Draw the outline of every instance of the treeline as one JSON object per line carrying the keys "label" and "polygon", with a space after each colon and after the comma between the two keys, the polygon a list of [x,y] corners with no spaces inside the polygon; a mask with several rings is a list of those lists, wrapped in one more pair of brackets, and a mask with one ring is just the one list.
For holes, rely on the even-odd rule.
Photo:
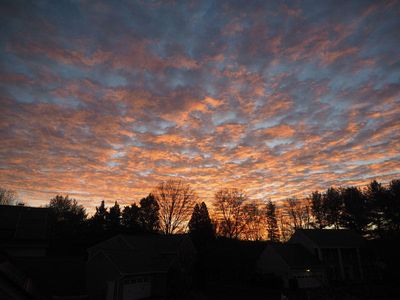
{"label": "treeline", "polygon": [[306,199],[302,203],[292,199],[288,199],[283,210],[285,215],[282,221],[282,231],[289,231],[298,228],[344,228],[353,230],[369,238],[381,238],[394,236],[399,234],[400,230],[400,180],[394,179],[386,186],[374,180],[365,187],[361,188],[353,186],[341,188],[330,187],[324,192],[315,191]]}
{"label": "treeline", "polygon": [[106,207],[104,200],[96,208],[96,212],[89,219],[84,207],[75,200],[66,196],[58,195],[50,200],[49,205],[56,220],[56,235],[63,237],[86,234],[90,236],[106,236],[121,232],[132,233],[142,232],[172,234],[190,231],[192,235],[200,239],[206,239],[218,236],[235,239],[286,241],[297,228],[344,228],[354,230],[369,238],[384,238],[399,235],[400,229],[400,180],[394,179],[386,186],[374,180],[363,188],[353,186],[340,188],[331,187],[322,192],[316,191],[312,193],[305,199],[290,198],[279,202],[249,200],[245,192],[236,188],[224,188],[216,191],[210,212],[205,202],[200,203],[197,195],[190,185],[180,180],[171,180],[158,184],[148,196],[133,204],[121,208],[117,201],[110,207]]}
{"label": "treeline", "polygon": [[84,207],[78,203],[75,199],[72,199],[67,196],[58,195],[50,200],[48,207],[51,209],[56,222],[55,234],[60,237],[64,237],[82,235],[88,234],[99,237],[111,235],[121,232],[130,233],[136,233],[141,232],[154,233],[159,231],[159,208],[158,203],[152,194],[140,200],[139,205],[134,203],[121,209],[120,205],[116,201],[112,207],[106,207],[104,199],[96,209],[96,211],[89,219]]}

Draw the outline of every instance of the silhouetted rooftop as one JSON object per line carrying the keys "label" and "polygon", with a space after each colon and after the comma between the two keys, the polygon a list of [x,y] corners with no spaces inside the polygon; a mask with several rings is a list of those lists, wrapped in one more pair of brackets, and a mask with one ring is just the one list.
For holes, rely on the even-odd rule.
{"label": "silhouetted rooftop", "polygon": [[144,252],[149,251],[156,251],[159,253],[166,253],[175,252],[178,250],[179,246],[185,239],[190,238],[185,234],[167,235],[151,234],[144,234],[140,235],[121,235],[123,239],[127,241],[133,249]]}
{"label": "silhouetted rooftop", "polygon": [[320,266],[322,263],[305,248],[301,245],[296,243],[287,243],[283,244],[278,243],[269,245],[274,248],[274,249],[291,268],[303,268],[316,266]]}
{"label": "silhouetted rooftop", "polygon": [[103,251],[104,255],[108,257],[117,267],[121,274],[144,273],[148,273],[167,272],[173,263],[176,255],[159,255],[153,251],[149,252],[137,251],[128,252],[130,251],[105,250]]}
{"label": "silhouetted rooftop", "polygon": [[308,238],[321,247],[358,247],[365,241],[360,235],[355,232],[351,230],[341,229],[300,229],[296,231],[304,233]]}
{"label": "silhouetted rooftop", "polygon": [[99,253],[102,253],[111,260],[122,274],[144,273],[165,272],[170,268],[174,261],[180,246],[184,240],[190,238],[186,235],[159,235],[155,234],[127,235],[121,234],[89,248],[92,257]]}
{"label": "silhouetted rooftop", "polygon": [[0,299],[11,299],[9,295],[12,295],[19,298],[11,298],[14,299],[39,299],[39,297],[35,287],[31,279],[12,262],[6,254],[0,251]]}
{"label": "silhouetted rooftop", "polygon": [[1,205],[0,208],[0,239],[44,239],[48,237],[49,229],[49,216],[50,212],[49,208],[39,208],[20,206]]}

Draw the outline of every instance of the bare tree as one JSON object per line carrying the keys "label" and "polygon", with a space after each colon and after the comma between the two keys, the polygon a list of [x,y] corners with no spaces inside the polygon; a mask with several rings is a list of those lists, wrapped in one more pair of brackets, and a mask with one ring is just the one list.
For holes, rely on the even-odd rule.
{"label": "bare tree", "polygon": [[197,199],[197,195],[196,194],[189,184],[185,184],[180,180],[169,180],[159,184],[153,191],[152,193],[156,200],[159,206],[160,230],[166,234],[173,234],[179,232],[183,232],[186,228],[191,215],[192,211]]}
{"label": "bare tree", "polygon": [[214,208],[216,212],[218,220],[218,234],[230,238],[238,238],[245,228],[246,223],[245,222],[243,205],[247,198],[244,192],[238,189],[234,188],[225,188],[218,191],[215,195]]}
{"label": "bare tree", "polygon": [[323,195],[318,191],[316,191],[309,195],[308,200],[309,201],[312,215],[313,216],[312,227],[322,229],[326,227],[327,226],[326,213],[326,209],[324,205],[324,199]]}
{"label": "bare tree", "polygon": [[284,242],[288,241],[292,234],[293,234],[294,230],[290,223],[290,219],[284,207],[278,207],[276,211],[278,225],[280,236],[280,240]]}
{"label": "bare tree", "polygon": [[308,200],[301,200],[294,198],[288,198],[285,202],[284,209],[285,207],[287,217],[288,217],[291,226],[294,230],[300,228],[310,228],[311,224],[311,211],[310,206]]}
{"label": "bare tree", "polygon": [[246,204],[243,207],[245,227],[242,233],[243,238],[247,240],[253,240],[257,241],[263,239],[266,234],[265,226],[266,218],[265,210],[262,204],[254,201]]}
{"label": "bare tree", "polygon": [[302,209],[303,227],[307,229],[310,229],[312,226],[312,215],[311,204],[309,200],[307,199],[303,201],[302,205]]}
{"label": "bare tree", "polygon": [[13,190],[8,189],[0,187],[0,205],[13,205],[17,203],[17,195],[15,191]]}
{"label": "bare tree", "polygon": [[288,217],[290,221],[291,227],[295,229],[303,227],[301,225],[301,217],[298,202],[296,198],[289,198],[287,199],[286,199],[284,207],[285,207],[287,214]]}

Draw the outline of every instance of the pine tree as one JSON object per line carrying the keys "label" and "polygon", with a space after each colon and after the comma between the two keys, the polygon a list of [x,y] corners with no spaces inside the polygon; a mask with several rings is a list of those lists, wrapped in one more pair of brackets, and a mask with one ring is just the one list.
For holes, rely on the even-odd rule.
{"label": "pine tree", "polygon": [[351,186],[351,187],[342,188],[340,192],[343,203],[343,207],[341,217],[341,225],[345,228],[351,229],[356,231],[360,233],[364,232],[368,224],[367,212],[366,205],[366,198],[360,190],[359,188]]}
{"label": "pine tree", "polygon": [[208,239],[212,239],[215,235],[214,231],[214,227],[211,221],[206,204],[203,201],[200,205],[196,204],[194,207],[191,218],[189,222],[189,232],[194,239],[203,241]]}
{"label": "pine tree", "polygon": [[270,199],[267,204],[266,210],[267,228],[267,229],[269,240],[276,242],[279,241],[280,237],[277,221],[276,214],[276,208],[274,204],[273,204]]}
{"label": "pine tree", "polygon": [[200,212],[200,208],[198,204],[196,203],[193,210],[191,218],[189,222],[189,232],[191,233],[195,231],[198,227],[200,222],[201,217]]}
{"label": "pine tree", "polygon": [[323,201],[324,209],[326,213],[326,217],[328,225],[329,226],[333,226],[336,228],[334,229],[339,229],[340,225],[341,215],[343,206],[342,199],[340,192],[341,191],[336,188],[332,187],[329,187],[323,197]]}
{"label": "pine tree", "polygon": [[373,234],[377,237],[383,237],[385,231],[387,227],[387,221],[385,217],[385,213],[389,194],[387,189],[375,180],[373,180],[367,187],[365,194],[369,211],[369,219],[374,231]]}
{"label": "pine tree", "polygon": [[95,213],[89,221],[91,221],[89,223],[93,229],[96,233],[100,233],[104,231],[106,228],[106,221],[108,214],[107,208],[105,206],[105,202],[106,201],[102,200],[100,206],[96,207],[96,211]]}
{"label": "pine tree", "polygon": [[122,216],[121,221],[122,224],[128,231],[135,232],[140,230],[139,218],[140,214],[140,209],[135,203],[129,206],[125,206],[122,212]]}
{"label": "pine tree", "polygon": [[110,208],[108,215],[107,213],[106,222],[109,230],[113,231],[117,231],[120,229],[121,221],[121,211],[119,205],[117,201],[116,200],[114,206]]}
{"label": "pine tree", "polygon": [[393,233],[399,235],[400,233],[400,180],[398,179],[394,179],[396,180],[392,180],[389,184],[388,193],[388,199],[387,204],[388,202],[387,208],[385,214],[385,218],[388,220],[389,224],[389,230]]}
{"label": "pine tree", "polygon": [[157,232],[159,229],[159,206],[155,198],[152,194],[149,194],[148,196],[142,199],[141,198],[140,205],[139,218],[139,222],[143,230],[147,232]]}

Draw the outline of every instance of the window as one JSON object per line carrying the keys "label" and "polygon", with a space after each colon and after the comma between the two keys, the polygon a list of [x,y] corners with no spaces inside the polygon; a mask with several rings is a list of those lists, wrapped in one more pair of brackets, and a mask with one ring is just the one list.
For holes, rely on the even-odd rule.
{"label": "window", "polygon": [[123,281],[125,285],[126,284],[133,284],[142,283],[146,283],[150,281],[148,277],[135,277],[137,278],[132,278],[126,279]]}

